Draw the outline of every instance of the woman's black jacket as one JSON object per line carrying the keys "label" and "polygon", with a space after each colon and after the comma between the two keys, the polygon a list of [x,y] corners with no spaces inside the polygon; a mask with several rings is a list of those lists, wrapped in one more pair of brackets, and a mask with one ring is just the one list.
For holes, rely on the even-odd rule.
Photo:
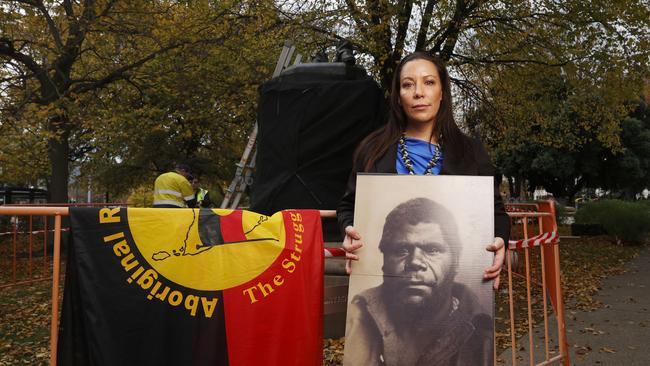
{"label": "woman's black jacket", "polygon": [[[440,175],[461,175],[494,176],[495,170],[485,149],[480,140],[465,137],[465,147],[463,156],[454,156],[451,150],[443,149],[443,162]],[[358,153],[353,165],[345,193],[337,208],[337,215],[339,227],[345,236],[345,227],[353,224],[357,172],[363,172],[367,160],[366,153],[367,149],[362,149]],[[495,237],[501,237],[507,246],[510,233],[510,221],[505,211],[499,188],[500,183],[495,176],[494,193]],[[397,141],[391,145],[383,156],[377,160],[368,173],[396,173]]]}

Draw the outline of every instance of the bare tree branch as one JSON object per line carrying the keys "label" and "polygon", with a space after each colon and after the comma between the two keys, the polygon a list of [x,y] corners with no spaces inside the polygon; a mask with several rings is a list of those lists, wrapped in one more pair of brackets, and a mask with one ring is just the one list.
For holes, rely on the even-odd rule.
{"label": "bare tree branch", "polygon": [[87,91],[99,89],[104,87],[112,82],[119,80],[123,80],[129,77],[129,72],[138,68],[154,58],[171,50],[190,45],[211,42],[221,42],[223,38],[218,38],[216,39],[208,39],[192,42],[182,42],[172,43],[168,45],[150,53],[144,57],[130,64],[117,68],[104,77],[100,79],[89,82],[83,82],[72,86],[67,94],[74,93],[82,93]]}
{"label": "bare tree branch", "polygon": [[428,0],[424,11],[422,17],[422,21],[418,33],[416,41],[415,51],[422,51],[425,47],[426,38],[432,17],[434,7],[438,4],[438,0]]}
{"label": "bare tree branch", "polygon": [[49,30],[51,35],[54,40],[57,50],[61,50],[63,48],[63,44],[60,32],[58,28],[51,17],[48,10],[44,5],[43,1],[37,1],[39,2],[35,5],[41,13],[45,19],[48,25]]}
{"label": "bare tree branch", "polygon": [[52,82],[44,69],[31,57],[27,55],[16,50],[13,43],[10,39],[4,38],[0,38],[0,56],[5,56],[10,59],[14,60],[22,64],[30,70],[36,77],[42,85],[48,84]]}
{"label": "bare tree branch", "polygon": [[460,33],[463,28],[463,23],[474,10],[482,3],[478,0],[468,5],[464,0],[458,0],[456,3],[456,7],[451,22],[442,35],[436,42],[436,43],[432,50],[435,53],[439,53],[440,57],[443,61],[448,61],[455,48]]}
{"label": "bare tree branch", "polygon": [[398,8],[401,8],[398,14],[398,25],[397,29],[395,45],[393,53],[398,60],[400,58],[404,48],[405,40],[410,23],[411,15],[413,4],[413,0],[404,0],[398,3]]}
{"label": "bare tree branch", "polygon": [[82,93],[88,91],[102,88],[114,81],[124,79],[128,77],[128,72],[137,68],[161,54],[173,49],[181,46],[181,44],[172,44],[153,52],[131,64],[123,66],[114,70],[103,78],[91,82],[79,83],[70,88],[69,93]]}
{"label": "bare tree branch", "polygon": [[62,4],[66,14],[69,17],[73,17],[74,15],[73,7],[71,1],[69,0],[64,0]]}

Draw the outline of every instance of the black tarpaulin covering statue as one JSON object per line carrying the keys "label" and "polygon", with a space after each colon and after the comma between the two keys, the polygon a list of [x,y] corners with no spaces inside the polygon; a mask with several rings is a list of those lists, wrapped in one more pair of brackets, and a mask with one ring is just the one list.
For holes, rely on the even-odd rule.
{"label": "black tarpaulin covering statue", "polygon": [[[351,167],[353,151],[363,137],[384,123],[384,100],[380,87],[348,58],[346,62],[299,64],[286,69],[281,75],[262,85],[259,90],[258,120],[259,129],[255,177],[251,192],[251,210],[266,214],[289,208],[335,209],[344,191]],[[325,241],[342,240],[335,222],[324,222]],[[346,53],[339,52],[345,62]]]}

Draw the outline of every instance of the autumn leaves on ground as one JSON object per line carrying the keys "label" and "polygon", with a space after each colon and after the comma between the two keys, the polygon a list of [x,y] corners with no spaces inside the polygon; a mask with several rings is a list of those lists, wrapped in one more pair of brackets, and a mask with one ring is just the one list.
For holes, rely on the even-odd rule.
{"label": "autumn leaves on ground", "polygon": [[[0,292],[0,365],[46,365],[49,361],[50,282],[42,282],[38,284],[17,286],[4,289]],[[599,289],[602,278],[622,272],[625,264],[639,252],[639,247],[616,246],[608,236],[573,238],[562,239],[560,246],[563,285],[567,316],[571,317],[575,311],[596,309],[604,305],[594,301],[593,296]],[[510,340],[507,294],[500,292],[496,298],[496,328],[498,351],[502,351],[509,346]],[[325,339],[324,344],[324,364],[328,366],[341,364],[342,360],[344,339]],[[526,293],[521,280],[517,280],[514,291],[518,309],[526,309]],[[12,273],[11,263],[4,259],[0,261],[0,278],[5,282]],[[542,304],[537,300],[532,304],[534,311],[534,321],[538,324],[543,321]],[[519,338],[527,332],[527,323],[523,321],[516,326],[516,334]],[[7,242],[0,242],[0,258],[9,258]],[[539,257],[538,252],[531,251],[532,262]],[[541,297],[533,291],[533,298],[541,299]],[[507,284],[505,275],[501,283]],[[20,264],[17,269],[20,277]]]}

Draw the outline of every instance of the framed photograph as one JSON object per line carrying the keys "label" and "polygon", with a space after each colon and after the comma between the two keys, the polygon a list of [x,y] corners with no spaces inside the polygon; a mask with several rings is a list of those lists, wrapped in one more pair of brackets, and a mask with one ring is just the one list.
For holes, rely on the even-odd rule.
{"label": "framed photograph", "polygon": [[359,174],[357,182],[354,225],[361,235],[365,246],[356,252],[361,259],[353,263],[349,289],[344,366],[397,365],[438,365],[461,366],[493,365],[494,329],[494,300],[491,281],[483,281],[483,270],[492,264],[493,254],[484,248],[494,240],[493,178],[472,176],[426,176]]}

